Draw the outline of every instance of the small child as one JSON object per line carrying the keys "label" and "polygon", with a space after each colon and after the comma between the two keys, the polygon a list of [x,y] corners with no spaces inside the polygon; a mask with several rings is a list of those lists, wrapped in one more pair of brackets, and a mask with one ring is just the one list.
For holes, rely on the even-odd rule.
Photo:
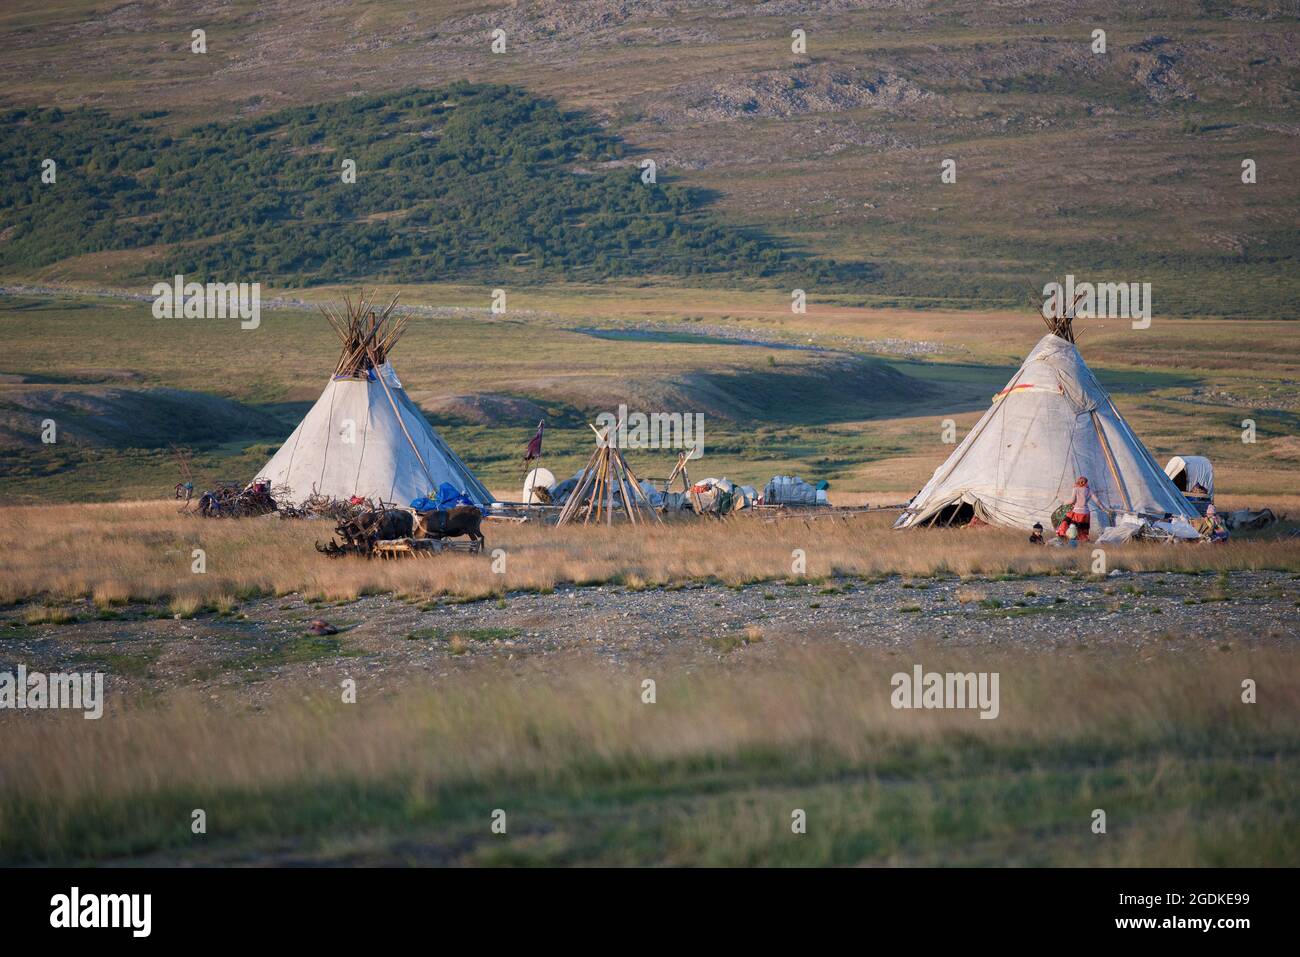
{"label": "small child", "polygon": [[1044,532],[1042,524],[1036,522],[1033,526],[1029,542],[1032,544],[1038,544],[1040,545],[1044,543],[1043,532]]}
{"label": "small child", "polygon": [[1074,544],[1078,541],[1089,542],[1090,510],[1093,504],[1106,511],[1113,511],[1100,502],[1089,486],[1089,479],[1085,476],[1078,476],[1070,499],[1065,503],[1068,511],[1056,531],[1058,538],[1068,539],[1070,544]]}
{"label": "small child", "polygon": [[1215,506],[1211,503],[1207,508],[1205,516],[1198,524],[1198,529],[1207,540],[1212,543],[1222,543],[1228,541],[1229,533],[1226,524],[1219,515]]}

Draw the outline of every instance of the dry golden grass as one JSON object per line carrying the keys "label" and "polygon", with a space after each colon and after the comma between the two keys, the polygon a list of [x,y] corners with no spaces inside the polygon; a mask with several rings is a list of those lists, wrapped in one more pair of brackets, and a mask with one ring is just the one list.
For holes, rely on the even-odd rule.
{"label": "dry golden grass", "polygon": [[24,617],[25,623],[29,625],[48,624],[64,624],[72,621],[72,614],[66,608],[35,606],[28,610]]}
{"label": "dry golden grass", "polygon": [[[720,522],[685,519],[647,528],[565,527],[487,523],[487,551],[504,550],[504,573],[493,572],[493,556],[448,555],[426,560],[388,561],[332,560],[316,552],[312,543],[329,539],[333,527],[327,522],[270,519],[206,520],[176,514],[173,503],[141,503],[0,508],[0,601],[11,603],[36,597],[54,601],[91,599],[101,606],[133,601],[169,601],[172,614],[190,615],[204,606],[227,608],[253,595],[297,593],[339,601],[373,593],[483,597],[514,590],[543,590],[565,583],[587,584],[617,582],[633,588],[709,579],[732,585],[793,577],[797,549],[806,557],[805,577],[907,575],[988,576],[1092,572],[1092,548],[1060,549],[1030,546],[1022,533],[996,529],[892,531],[893,512],[766,522],[747,516]],[[1138,544],[1108,550],[1108,567],[1131,571],[1300,569],[1300,539],[1263,535],[1217,547]],[[192,572],[194,549],[205,552],[206,573]]]}

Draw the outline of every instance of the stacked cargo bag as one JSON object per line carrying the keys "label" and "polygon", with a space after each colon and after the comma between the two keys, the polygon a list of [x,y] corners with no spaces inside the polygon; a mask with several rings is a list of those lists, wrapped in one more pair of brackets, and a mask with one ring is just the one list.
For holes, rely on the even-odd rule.
{"label": "stacked cargo bag", "polygon": [[763,500],[766,505],[816,505],[818,501],[817,491],[813,486],[798,477],[776,476],[765,486]]}

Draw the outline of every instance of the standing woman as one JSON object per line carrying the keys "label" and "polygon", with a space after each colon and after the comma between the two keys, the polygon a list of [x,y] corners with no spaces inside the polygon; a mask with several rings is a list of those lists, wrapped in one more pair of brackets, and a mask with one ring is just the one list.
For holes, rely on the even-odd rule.
{"label": "standing woman", "polygon": [[1090,522],[1090,507],[1093,503],[1105,509],[1090,489],[1087,477],[1080,475],[1076,480],[1072,496],[1065,504],[1068,510],[1064,519],[1056,530],[1059,538],[1066,538],[1069,526],[1073,525],[1078,529],[1079,541],[1088,541]]}

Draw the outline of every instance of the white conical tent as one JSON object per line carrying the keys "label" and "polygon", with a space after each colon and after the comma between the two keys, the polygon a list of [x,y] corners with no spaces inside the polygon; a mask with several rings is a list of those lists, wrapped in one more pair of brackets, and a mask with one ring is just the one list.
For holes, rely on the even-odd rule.
{"label": "white conical tent", "polygon": [[[1199,517],[1129,427],[1071,342],[1050,333],[1039,342],[987,412],[913,500],[896,523],[896,529],[946,521],[969,505],[971,515],[989,523],[1028,529],[1037,522],[1050,529],[1051,516],[1061,501],[1069,498],[1077,476],[1084,475],[1101,502],[1118,510],[1157,519],[1168,513],[1194,520]],[[1105,512],[1093,511],[1094,525],[1107,525]]]}
{"label": "white conical tent", "polygon": [[445,481],[467,494],[476,504],[487,507],[495,498],[449,447],[406,394],[389,362],[358,377],[335,377],[286,442],[258,473],[258,481],[268,481],[273,490],[282,490],[290,501],[299,502],[314,492],[333,498],[362,497],[404,505],[425,494],[436,498],[438,486]]}
{"label": "white conical tent", "polygon": [[363,292],[355,304],[346,296],[344,314],[322,307],[321,311],[340,338],[342,352],[331,382],[294,432],[258,474],[256,481],[268,482],[274,495],[298,504],[313,493],[339,499],[358,497],[404,505],[424,495],[436,499],[439,485],[446,482],[484,508],[495,501],[487,489],[445,443],[404,390],[386,357],[411,317],[395,317],[396,296],[379,312]]}

